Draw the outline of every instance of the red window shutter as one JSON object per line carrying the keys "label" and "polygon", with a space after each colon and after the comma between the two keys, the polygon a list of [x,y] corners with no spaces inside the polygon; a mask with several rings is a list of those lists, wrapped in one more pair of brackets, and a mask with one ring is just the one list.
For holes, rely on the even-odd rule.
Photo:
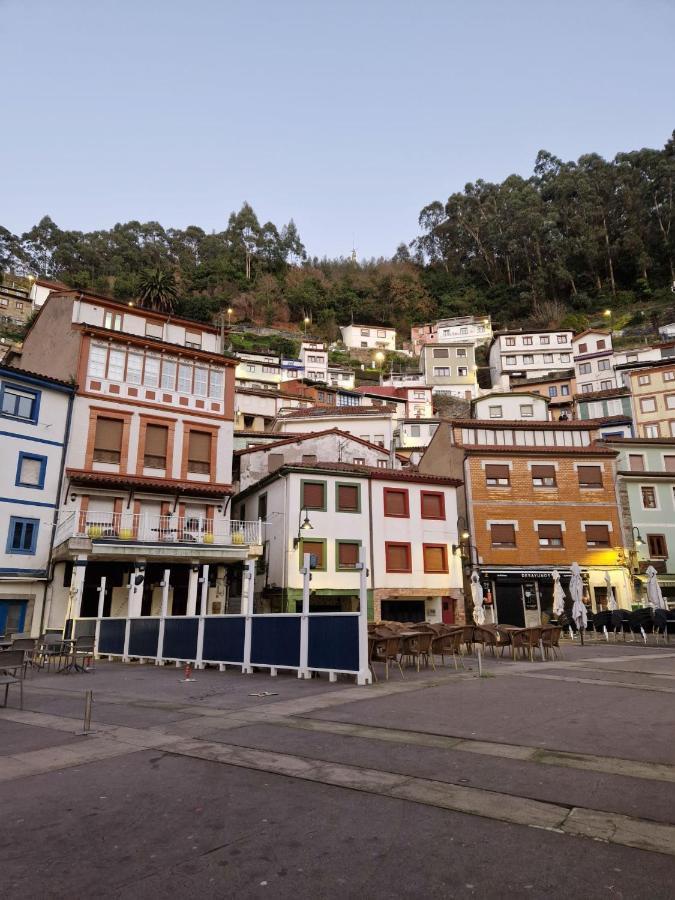
{"label": "red window shutter", "polygon": [[324,509],[326,505],[325,502],[325,483],[321,482],[303,482],[303,491],[302,506],[311,509]]}

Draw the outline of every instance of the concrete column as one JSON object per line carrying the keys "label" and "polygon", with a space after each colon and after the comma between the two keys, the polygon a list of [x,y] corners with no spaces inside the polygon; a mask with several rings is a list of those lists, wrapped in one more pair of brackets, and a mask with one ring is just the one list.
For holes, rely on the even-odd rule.
{"label": "concrete column", "polygon": [[200,580],[201,578],[200,591],[200,603],[199,614],[204,617],[208,611],[209,572],[209,564],[202,565]]}
{"label": "concrete column", "polygon": [[309,608],[310,586],[311,573],[310,564],[311,555],[306,553],[303,555],[303,569],[302,567],[303,581],[302,610],[300,628],[300,652],[298,677],[307,679],[311,678],[311,674],[308,669],[308,652]]}
{"label": "concrete column", "polygon": [[163,650],[165,627],[165,620],[168,613],[168,609],[170,585],[170,569],[165,569],[163,573],[159,628],[157,654],[156,665],[163,665]]}
{"label": "concrete column", "polygon": [[106,587],[107,578],[104,575],[101,579],[98,591],[99,593],[98,600],[97,619],[95,627],[95,652],[98,652],[98,648],[100,633],[101,621],[103,617]]}
{"label": "concrete column", "polygon": [[357,675],[357,683],[361,685],[369,684],[373,681],[368,660],[368,619],[367,596],[367,581],[366,548],[362,545],[360,549],[358,566],[360,570],[358,630],[359,662],[359,671]]}
{"label": "concrete column", "polygon": [[199,568],[197,562],[192,562],[189,574],[186,616],[196,616],[197,599],[198,593]]}
{"label": "concrete column", "polygon": [[79,618],[81,610],[81,605],[87,562],[87,556],[77,556],[73,563],[73,567],[69,597],[68,609],[66,617],[72,619]]}
{"label": "concrete column", "polygon": [[137,618],[141,616],[143,592],[144,583],[136,584],[136,579],[140,576],[145,574],[145,570],[141,570],[137,564],[130,575],[130,579],[128,597],[127,618]]}

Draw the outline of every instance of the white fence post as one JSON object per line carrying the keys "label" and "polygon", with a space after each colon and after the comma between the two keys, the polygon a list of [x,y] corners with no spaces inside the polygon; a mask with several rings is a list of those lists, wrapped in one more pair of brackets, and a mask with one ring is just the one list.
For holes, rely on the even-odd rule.
{"label": "white fence post", "polygon": [[206,609],[207,605],[208,595],[209,565],[205,564],[202,568],[200,601],[198,625],[197,644],[196,657],[195,664],[197,668],[203,668],[203,649]]}
{"label": "white fence post", "polygon": [[163,651],[165,627],[165,620],[168,613],[168,602],[170,586],[170,569],[165,569],[163,573],[159,628],[158,635],[158,641],[156,659],[156,665],[163,665]]}
{"label": "white fence post", "polygon": [[359,657],[359,671],[357,677],[357,684],[361,685],[370,684],[372,680],[368,658],[368,633],[367,626],[368,620],[367,585],[366,548],[361,544],[359,555],[360,580],[359,593],[358,637]]}
{"label": "white fence post", "polygon": [[103,617],[104,611],[106,584],[107,579],[103,575],[98,590],[99,592],[97,614],[97,618],[95,628],[95,640],[94,653],[98,655],[98,649],[100,637],[100,633],[101,621]]}
{"label": "white fence post", "polygon": [[307,679],[311,678],[311,674],[308,669],[308,663],[309,637],[308,633],[309,625],[309,607],[310,585],[311,574],[310,563],[311,558],[310,554],[306,553],[303,556],[303,566],[302,570],[303,578],[302,609],[300,623],[300,648],[298,678],[303,678]]}
{"label": "white fence post", "polygon": [[251,664],[252,622],[254,592],[255,564],[255,560],[247,560],[243,574],[242,599],[242,611],[245,617],[244,649],[243,652],[242,673],[251,674],[253,670]]}

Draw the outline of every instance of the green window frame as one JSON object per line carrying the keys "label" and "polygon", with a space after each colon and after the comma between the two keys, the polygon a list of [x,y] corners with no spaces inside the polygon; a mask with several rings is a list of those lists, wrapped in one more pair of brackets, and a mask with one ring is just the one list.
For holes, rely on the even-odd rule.
{"label": "green window frame", "polygon": [[349,572],[359,571],[353,566],[348,566],[340,565],[339,558],[339,549],[341,545],[356,545],[360,548],[362,545],[362,540],[338,539],[335,542],[335,571],[351,571]]}
{"label": "green window frame", "polygon": [[[301,479],[300,486],[300,505],[301,509],[311,509],[319,511],[327,511],[327,482],[321,480]],[[305,485],[321,485],[323,489],[323,506],[311,506],[305,503]]]}
{"label": "green window frame", "polygon": [[323,538],[317,538],[312,536],[311,538],[303,539],[301,538],[298,549],[299,550],[298,561],[298,568],[303,569],[303,557],[305,552],[304,547],[305,543],[321,543],[323,546],[322,557],[323,555],[323,565],[314,567],[311,571],[316,571],[323,572],[327,571],[327,539]]}
{"label": "green window frame", "polygon": [[[359,482],[352,481],[354,482],[335,482],[335,510],[338,512],[353,513],[361,514],[361,486]],[[339,495],[341,487],[356,488],[357,492],[357,507],[354,509],[339,507]]]}

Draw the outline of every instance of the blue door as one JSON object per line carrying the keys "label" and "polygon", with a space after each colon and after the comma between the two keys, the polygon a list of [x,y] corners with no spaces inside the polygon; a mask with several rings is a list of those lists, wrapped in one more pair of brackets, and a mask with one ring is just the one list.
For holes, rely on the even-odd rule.
{"label": "blue door", "polygon": [[0,635],[5,635],[23,632],[27,608],[27,601],[11,600],[0,600]]}

